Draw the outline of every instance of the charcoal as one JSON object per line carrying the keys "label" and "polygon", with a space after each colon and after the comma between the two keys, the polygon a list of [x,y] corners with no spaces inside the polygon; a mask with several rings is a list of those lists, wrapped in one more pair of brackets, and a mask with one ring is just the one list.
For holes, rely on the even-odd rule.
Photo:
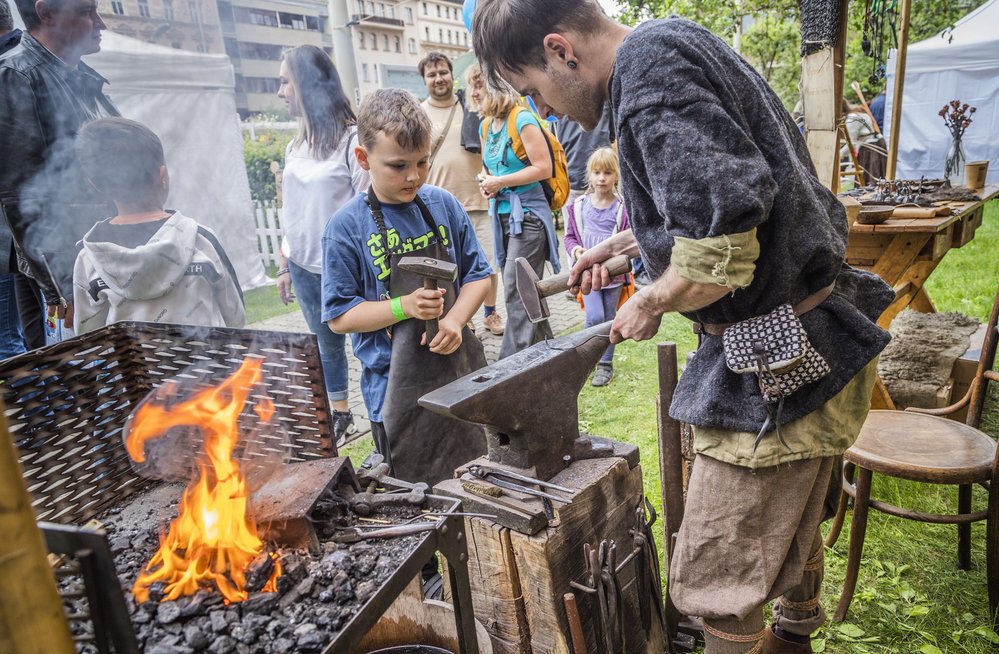
{"label": "charcoal", "polygon": [[110,542],[110,546],[112,553],[117,554],[121,553],[127,550],[131,547],[131,539],[125,536],[115,538],[115,539]]}
{"label": "charcoal", "polygon": [[294,631],[294,635],[297,637],[313,632],[317,630],[317,626],[312,623],[305,623],[298,626]]}
{"label": "charcoal", "polygon": [[349,569],[353,567],[354,563],[354,557],[348,550],[337,550],[323,557],[321,561],[322,564],[329,565],[341,569]]}
{"label": "charcoal", "polygon": [[294,651],[295,645],[295,641],[284,637],[274,640],[271,646],[271,651],[274,654],[290,654]]}
{"label": "charcoal", "polygon": [[190,647],[178,645],[166,644],[161,642],[150,647],[145,650],[146,654],[193,654],[195,650]]}
{"label": "charcoal", "polygon": [[165,582],[155,582],[148,587],[148,601],[155,603],[159,602],[163,599],[166,586]]}
{"label": "charcoal", "polygon": [[358,584],[356,591],[356,597],[359,602],[364,603],[366,602],[374,595],[378,588],[377,584],[370,580],[365,580]]}
{"label": "charcoal", "polygon": [[132,621],[137,624],[146,624],[150,622],[152,618],[150,614],[144,611],[135,611],[132,615]]}
{"label": "charcoal", "polygon": [[335,593],[331,590],[327,589],[320,592],[317,598],[320,602],[325,603],[330,603],[334,601],[335,597]]}
{"label": "charcoal", "polygon": [[168,624],[177,620],[181,615],[181,609],[176,602],[168,601],[160,604],[157,610],[157,621],[162,624]]}
{"label": "charcoal", "polygon": [[297,637],[296,644],[299,651],[305,653],[317,652],[323,649],[323,645],[330,636],[323,631],[315,630]]}
{"label": "charcoal", "polygon": [[255,592],[262,589],[269,579],[274,569],[275,562],[269,552],[265,551],[259,554],[247,567],[246,572],[246,590],[250,592]]}
{"label": "charcoal", "polygon": [[269,592],[264,593],[259,593],[251,595],[243,604],[243,610],[244,614],[271,614],[278,605],[279,597],[277,593]]}
{"label": "charcoal", "polygon": [[211,629],[215,634],[226,632],[228,629],[228,622],[226,618],[226,613],[223,609],[209,612],[209,616],[211,625]]}
{"label": "charcoal", "polygon": [[282,577],[286,577],[296,584],[309,575],[306,562],[296,554],[292,553],[286,555],[281,559],[282,573]]}
{"label": "charcoal", "polygon": [[341,570],[334,578],[331,583],[331,587],[338,603],[343,604],[354,598],[355,592],[352,582],[350,578],[345,571]]}
{"label": "charcoal", "polygon": [[179,622],[172,622],[174,623],[167,624],[163,626],[163,630],[168,633],[174,635],[178,636],[182,636],[183,628],[183,624]]}
{"label": "charcoal", "polygon": [[181,607],[181,617],[188,618],[196,616],[205,615],[209,609],[216,607],[222,604],[223,600],[222,596],[216,592],[212,592],[206,589],[201,589],[191,596],[177,600],[177,604]]}
{"label": "charcoal", "polygon": [[208,651],[212,654],[230,654],[236,650],[236,642],[228,636],[220,636],[213,641],[209,646]]}
{"label": "charcoal", "polygon": [[184,636],[186,644],[196,651],[201,651],[207,648],[210,643],[210,639],[208,635],[198,627],[192,625],[184,628]]}
{"label": "charcoal", "polygon": [[370,575],[373,571],[377,563],[378,555],[374,553],[365,553],[365,554],[357,558],[357,570],[360,575],[365,576]]}
{"label": "charcoal", "polygon": [[234,639],[244,644],[251,644],[257,640],[257,633],[241,624],[237,624],[230,627],[229,635]]}

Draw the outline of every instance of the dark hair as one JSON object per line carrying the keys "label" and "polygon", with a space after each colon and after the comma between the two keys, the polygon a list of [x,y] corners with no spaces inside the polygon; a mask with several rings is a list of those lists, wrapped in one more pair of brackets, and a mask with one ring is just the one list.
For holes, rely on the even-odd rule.
{"label": "dark hair", "polygon": [[[26,30],[31,31],[41,26],[41,21],[35,8],[35,0],[15,0],[19,12],[25,25]],[[53,6],[58,6],[62,0],[53,0],[49,3]]]}
{"label": "dark hair", "polygon": [[502,88],[505,83],[502,77],[503,71],[519,73],[530,65],[545,70],[544,39],[548,34],[572,31],[585,35],[595,33],[607,17],[596,0],[479,0],[473,16],[473,49],[490,84]]}
{"label": "dark hair", "polygon": [[301,108],[300,132],[295,143],[307,142],[311,153],[318,159],[326,159],[335,151],[347,133],[349,126],[356,123],[356,118],[345,93],[337,69],[328,55],[320,48],[310,45],[303,45],[286,50],[282,56],[287,65],[298,103]]}
{"label": "dark hair", "polygon": [[382,132],[395,139],[399,146],[411,151],[427,148],[428,155],[432,128],[429,118],[413,95],[401,89],[379,89],[367,95],[361,105],[358,115],[358,139],[361,145],[369,150],[374,146],[378,133]]}
{"label": "dark hair", "polygon": [[148,199],[158,179],[160,169],[165,163],[162,145],[156,134],[140,123],[120,117],[113,117],[94,120],[84,124],[78,133],[75,144],[77,160],[84,174],[98,191],[114,201],[135,202]]}
{"label": "dark hair", "polygon": [[418,62],[418,70],[421,77],[423,77],[427,66],[432,64],[436,65],[442,62],[446,63],[450,72],[453,73],[453,65],[450,59],[445,54],[435,51],[431,51]]}
{"label": "dark hair", "polygon": [[9,31],[13,29],[13,22],[11,12],[6,0],[0,0],[0,30],[5,31]]}

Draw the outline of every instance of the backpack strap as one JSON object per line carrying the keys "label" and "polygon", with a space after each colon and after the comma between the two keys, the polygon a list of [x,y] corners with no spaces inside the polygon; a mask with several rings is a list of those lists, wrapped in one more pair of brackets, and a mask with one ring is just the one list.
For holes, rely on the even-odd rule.
{"label": "backpack strap", "polygon": [[616,215],[615,226],[613,234],[617,234],[621,231],[625,206],[623,199],[619,197],[617,200],[619,204]]}
{"label": "backpack strap", "polygon": [[584,235],[583,220],[583,205],[585,194],[583,194],[576,198],[573,204],[573,219],[578,233],[581,239]]}
{"label": "backpack strap", "polygon": [[[551,134],[541,123],[537,116],[527,108],[516,104],[507,117],[508,144],[514,152],[514,155],[526,166],[532,165],[531,163],[521,136],[517,128],[517,118],[521,112],[525,111],[529,112],[531,116],[535,118],[535,123],[541,131],[548,149],[552,168],[552,177],[554,177],[556,169],[556,163],[554,150],[550,141]],[[517,154],[514,144],[515,137],[519,141],[524,152],[523,158]]]}

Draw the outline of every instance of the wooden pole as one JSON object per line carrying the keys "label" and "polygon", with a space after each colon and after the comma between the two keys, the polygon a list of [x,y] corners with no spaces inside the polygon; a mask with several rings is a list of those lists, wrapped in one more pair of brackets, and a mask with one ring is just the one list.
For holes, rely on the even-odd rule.
{"label": "wooden pole", "polygon": [[894,180],[896,176],[897,159],[901,133],[900,124],[908,43],[908,36],[910,24],[911,0],[901,0],[901,20],[896,64],[891,121],[891,132],[888,136],[889,140],[889,150],[887,160],[885,178],[889,180]]}
{"label": "wooden pole", "polygon": [[0,594],[0,652],[7,654],[70,654],[75,651],[60,597],[56,588],[53,571],[48,562],[42,536],[36,524],[30,498],[25,487],[16,451],[9,433],[3,407],[0,401],[0,535],[0,577],[3,581],[3,590]]}

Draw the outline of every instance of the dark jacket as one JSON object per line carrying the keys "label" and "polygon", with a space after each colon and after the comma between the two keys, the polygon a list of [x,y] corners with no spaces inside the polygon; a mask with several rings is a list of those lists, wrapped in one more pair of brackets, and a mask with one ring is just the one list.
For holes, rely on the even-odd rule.
{"label": "dark jacket", "polygon": [[0,37],[0,55],[2,55],[14,48],[21,42],[22,32],[20,29],[14,29],[9,32],[1,36]]}
{"label": "dark jacket", "polygon": [[[822,305],[801,317],[812,345],[832,367],[829,375],[787,397],[782,414],[784,423],[802,417],[826,403],[884,348],[890,336],[874,322],[895,296],[878,276],[847,267],[844,262],[848,230],[843,204],[817,180],[804,139],[775,93],[752,67],[719,38],[694,22],[672,18],[646,22],[634,30],[619,47],[610,90],[620,156],[622,185],[631,223],[647,269],[657,278],[669,267],[677,236],[695,240],[747,232],[755,228],[760,250],[752,283],[687,317],[705,323],[731,323],[766,314],[781,304],[795,304],[835,281],[835,291]],[[732,373],[725,364],[721,337],[706,336],[681,378],[670,414],[693,425],[756,433],[767,416],[755,376]]]}
{"label": "dark jacket", "polygon": [[[60,294],[71,300],[73,267],[76,257],[77,243],[97,221],[112,215],[113,207],[99,197],[83,176],[75,161],[74,142],[77,131],[88,120],[120,114],[103,92],[106,80],[82,62],[77,68],[69,67],[28,33],[22,37],[22,50],[0,62],[0,208],[6,219],[0,228],[0,272],[15,270],[11,255],[11,235],[18,250],[17,267],[37,281],[48,304],[57,304]],[[48,275],[45,260],[53,275]]]}

